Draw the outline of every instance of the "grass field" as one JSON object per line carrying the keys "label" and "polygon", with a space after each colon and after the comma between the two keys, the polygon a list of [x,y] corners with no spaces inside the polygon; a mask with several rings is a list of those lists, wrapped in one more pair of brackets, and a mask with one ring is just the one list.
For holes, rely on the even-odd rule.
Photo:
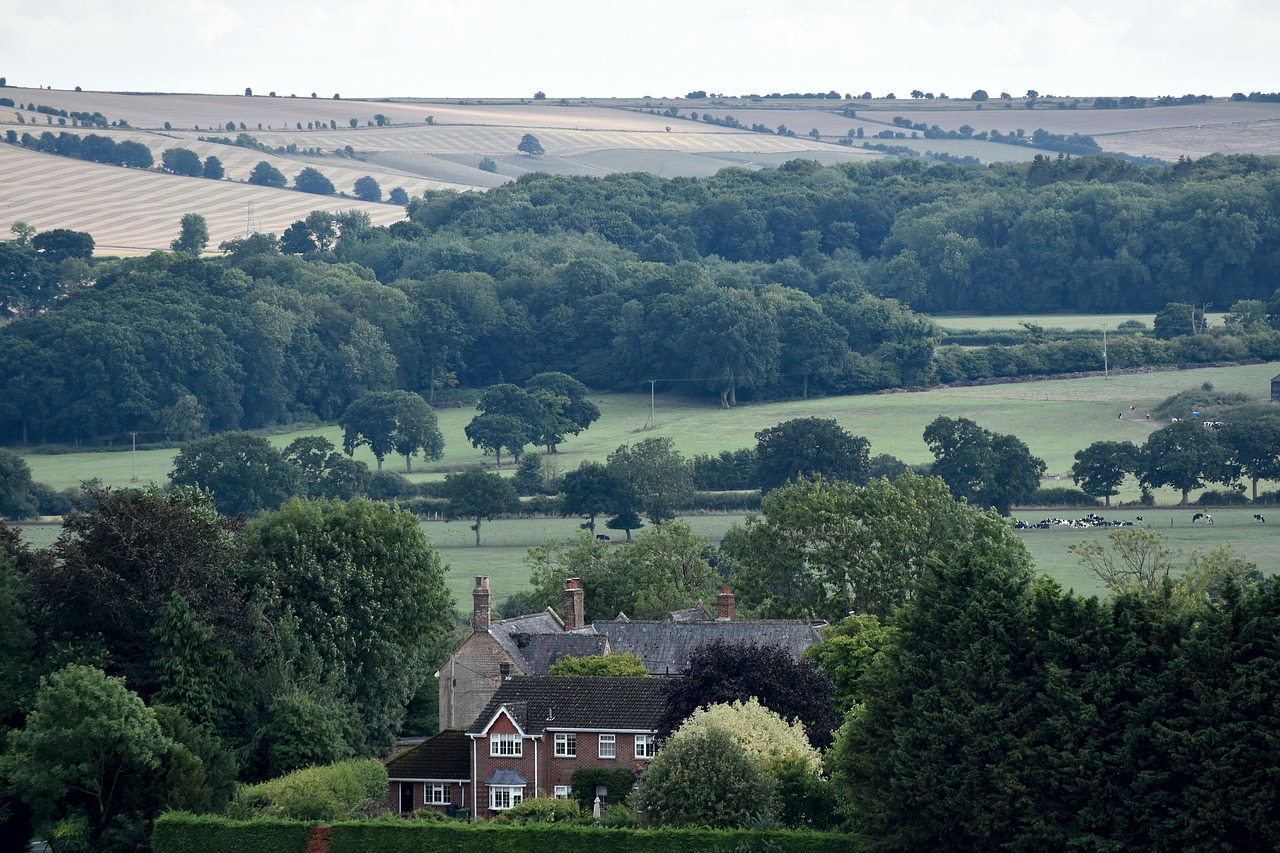
{"label": "grass field", "polygon": [[[556,457],[543,457],[545,465],[563,474],[585,460],[602,460],[619,445],[655,435],[669,436],[686,456],[754,445],[754,433],[790,418],[814,416],[835,419],[847,429],[870,440],[872,453],[889,453],[913,464],[931,459],[921,437],[925,425],[938,415],[971,417],[987,428],[1019,436],[1048,463],[1049,484],[1070,485],[1069,471],[1076,451],[1097,440],[1130,440],[1140,444],[1157,423],[1144,420],[1142,413],[1175,393],[1211,382],[1218,390],[1235,390],[1265,398],[1280,364],[1268,364],[1036,382],[746,405],[725,412],[711,398],[657,397],[655,429],[644,429],[650,415],[648,394],[599,396],[602,418],[585,433],[566,442]],[[499,597],[528,583],[523,559],[528,546],[577,532],[576,519],[486,521],[482,528],[483,547],[477,549],[468,522],[424,522],[424,528],[450,565],[449,586],[462,601],[476,574],[489,574]],[[1143,513],[1154,528],[1171,533],[1175,546],[1188,551],[1230,541],[1262,567],[1280,566],[1280,511],[1273,525],[1253,525],[1251,509],[1213,510],[1217,523],[1212,528],[1190,527],[1190,510],[1117,510],[1103,514],[1126,520]],[[25,455],[35,479],[63,489],[96,476],[109,485],[130,485],[135,463],[131,451]],[[1082,592],[1100,592],[1076,565],[1066,546],[1082,537],[1103,535],[1102,531],[1052,530],[1023,533],[1039,568]],[[442,409],[438,414],[447,447],[444,459],[427,467],[418,462],[410,480],[439,479],[447,468],[491,461],[467,444],[462,430],[474,413],[466,409]],[[175,450],[149,449],[137,452],[138,482],[165,482]],[[688,518],[696,530],[716,543],[738,516],[713,515]],[[340,447],[342,434],[337,426],[322,426],[269,437],[281,448],[298,435],[323,435]],[[1027,510],[1018,514],[1029,521],[1068,512]],[[1160,489],[1156,500],[1166,508],[1176,503],[1178,494]],[[1115,502],[1136,500],[1137,489],[1131,482]],[[386,459],[387,469],[403,471],[403,459]],[[32,527],[31,535],[57,536],[44,527]],[[373,458],[363,449],[356,455],[372,466]]]}

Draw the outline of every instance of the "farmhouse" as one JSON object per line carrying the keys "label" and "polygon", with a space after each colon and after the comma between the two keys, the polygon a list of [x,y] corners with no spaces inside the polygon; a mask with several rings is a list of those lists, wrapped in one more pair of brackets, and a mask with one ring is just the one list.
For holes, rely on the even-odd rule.
{"label": "farmhouse", "polygon": [[[548,795],[569,798],[575,772],[584,769],[630,770],[633,775],[641,771],[656,751],[657,726],[664,707],[663,680],[654,678],[562,676],[515,676],[502,685],[465,735],[471,740],[471,787],[479,796],[475,814],[482,818],[513,807],[527,796]],[[595,791],[597,795],[608,796],[608,791]]]}
{"label": "farmhouse", "polygon": [[576,578],[567,580],[562,600],[563,619],[549,607],[541,613],[492,622],[489,578],[477,576],[473,596],[472,632],[436,673],[439,683],[441,730],[466,728],[474,722],[503,683],[514,676],[544,676],[551,665],[566,655],[577,657],[627,652],[638,656],[652,675],[677,675],[685,670],[694,649],[718,639],[729,643],[744,642],[781,646],[798,658],[804,650],[821,639],[820,629],[828,623],[820,620],[737,620],[733,592],[725,586],[717,597],[715,616],[701,603],[659,621],[635,621],[619,613],[615,619],[586,623],[584,591]]}

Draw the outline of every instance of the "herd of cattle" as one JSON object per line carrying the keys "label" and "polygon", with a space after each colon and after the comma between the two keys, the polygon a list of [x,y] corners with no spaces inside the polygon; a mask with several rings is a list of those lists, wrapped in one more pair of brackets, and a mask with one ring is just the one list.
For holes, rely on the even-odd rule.
{"label": "herd of cattle", "polygon": [[[1088,528],[1115,527],[1129,527],[1134,525],[1134,521],[1108,520],[1095,513],[1091,513],[1083,517],[1076,519],[1052,518],[1046,518],[1036,523],[1031,523],[1020,520],[1015,520],[1014,529],[1048,529],[1055,527]],[[1141,522],[1143,517],[1139,516],[1136,521]]]}
{"label": "herd of cattle", "polygon": [[[1144,520],[1144,516],[1135,516],[1135,521],[1121,520],[1109,520],[1095,513],[1091,513],[1079,519],[1047,518],[1035,523],[1015,519],[1013,526],[1016,529],[1049,529],[1055,527],[1067,527],[1080,529],[1091,528],[1104,528],[1131,527],[1136,523],[1141,524]],[[1197,511],[1192,517],[1192,523],[1213,524],[1213,516]],[[1262,514],[1253,514],[1253,521],[1257,523],[1266,523]]]}

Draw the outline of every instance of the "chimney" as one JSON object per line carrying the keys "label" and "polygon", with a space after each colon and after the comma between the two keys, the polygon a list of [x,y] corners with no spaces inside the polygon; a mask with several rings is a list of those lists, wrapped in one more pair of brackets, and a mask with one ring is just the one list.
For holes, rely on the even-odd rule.
{"label": "chimney", "polygon": [[735,598],[729,586],[722,586],[721,590],[717,597],[717,621],[732,621],[735,614]]}
{"label": "chimney", "polygon": [[565,631],[569,631],[584,627],[584,591],[578,578],[569,578],[566,582],[566,587],[563,593],[562,603],[564,612]]}
{"label": "chimney", "polygon": [[472,620],[473,632],[489,632],[491,620],[489,578],[485,576],[476,576],[473,592],[473,613]]}

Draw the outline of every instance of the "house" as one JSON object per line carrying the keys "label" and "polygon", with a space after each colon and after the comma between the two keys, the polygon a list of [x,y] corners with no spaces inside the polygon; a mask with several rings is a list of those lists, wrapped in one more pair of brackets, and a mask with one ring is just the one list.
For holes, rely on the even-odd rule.
{"label": "house", "polygon": [[407,814],[425,808],[454,814],[471,808],[473,786],[470,780],[470,739],[460,730],[446,730],[395,756],[386,763],[389,782],[388,804],[393,813]]}
{"label": "house", "polygon": [[626,769],[639,774],[655,753],[657,726],[664,707],[663,680],[654,678],[566,676],[513,676],[502,684],[465,734],[470,741],[471,788],[478,798],[474,813],[478,817],[491,817],[533,796],[570,797],[573,772],[585,768]]}
{"label": "house", "polygon": [[684,671],[695,648],[715,640],[783,646],[797,658],[806,648],[821,640],[820,629],[828,623],[820,620],[774,620],[736,619],[736,602],[730,587],[723,587],[717,598],[714,617],[704,603],[671,614],[665,621],[636,621],[618,613],[616,618],[587,623],[584,591],[578,579],[568,578],[562,597],[563,619],[550,608],[540,613],[495,622],[491,620],[491,594],[488,577],[477,577],[473,595],[472,632],[438,671],[441,730],[468,728],[507,678],[524,675],[545,675],[549,667],[566,654],[578,657],[628,652],[638,656],[652,675],[675,675]]}
{"label": "house", "polygon": [[567,630],[581,626],[580,622],[566,624],[550,607],[540,613],[495,622],[491,620],[491,594],[488,577],[477,576],[473,593],[472,632],[437,672],[439,696],[440,730],[464,729],[472,723],[506,678],[518,675],[545,675],[548,668],[564,655],[580,657],[608,654],[608,638],[595,634],[567,634]]}

